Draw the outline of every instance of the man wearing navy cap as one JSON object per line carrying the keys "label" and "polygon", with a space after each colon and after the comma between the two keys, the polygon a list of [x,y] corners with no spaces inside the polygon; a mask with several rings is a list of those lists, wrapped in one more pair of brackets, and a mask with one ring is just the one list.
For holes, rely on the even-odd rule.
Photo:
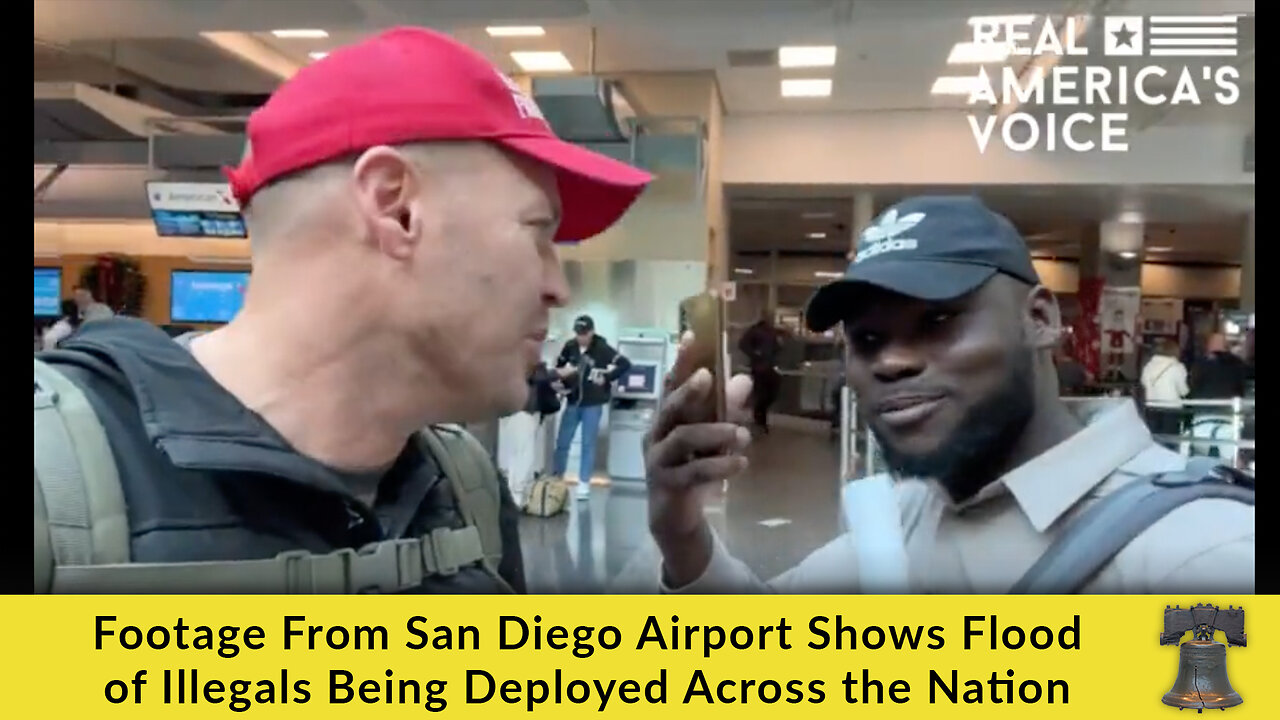
{"label": "man wearing navy cap", "polygon": [[[1061,320],[1054,295],[1041,284],[1023,239],[1010,223],[971,197],[913,197],[886,210],[861,236],[845,277],[818,290],[808,306],[805,322],[816,332],[841,324],[848,344],[847,379],[891,473],[902,530],[910,593],[1007,593],[1021,587],[1018,583],[1069,527],[1102,498],[1137,480],[1183,470],[1187,460],[1155,443],[1129,398],[1068,406],[1060,399],[1052,353],[1061,338]],[[742,471],[749,434],[733,424],[712,424],[696,414],[697,400],[709,391],[709,377],[700,371],[668,396],[648,445],[651,529],[664,557],[662,588],[668,592],[861,592],[856,527],[767,585],[730,555],[703,517],[696,487]],[[1249,499],[1197,499],[1156,518],[1110,556],[1099,554],[1100,570],[1064,592],[1117,593],[1194,592],[1251,593],[1254,586],[1254,511]],[[727,392],[738,405],[749,392],[749,380],[734,377]]]}

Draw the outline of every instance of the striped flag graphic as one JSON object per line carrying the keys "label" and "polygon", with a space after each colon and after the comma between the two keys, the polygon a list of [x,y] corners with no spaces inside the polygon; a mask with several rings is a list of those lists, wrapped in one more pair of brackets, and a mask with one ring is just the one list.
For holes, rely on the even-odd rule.
{"label": "striped flag graphic", "polygon": [[1239,15],[1203,15],[1198,16],[1152,16],[1148,19],[1146,40],[1149,57],[1237,57],[1239,42]]}

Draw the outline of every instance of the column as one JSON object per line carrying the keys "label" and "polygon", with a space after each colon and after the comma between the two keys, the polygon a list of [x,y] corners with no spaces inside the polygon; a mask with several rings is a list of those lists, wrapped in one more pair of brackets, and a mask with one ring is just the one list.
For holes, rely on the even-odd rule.
{"label": "column", "polygon": [[1115,219],[1100,224],[1095,235],[1089,232],[1082,238],[1078,295],[1081,315],[1073,327],[1073,336],[1070,351],[1098,380],[1137,378],[1141,337],[1139,323],[1144,227],[1141,215],[1126,212]]}
{"label": "column", "polygon": [[852,221],[850,228],[850,250],[849,259],[851,260],[856,252],[858,239],[861,234],[871,223],[874,218],[874,195],[867,190],[856,194],[854,198]]}
{"label": "column", "polygon": [[766,305],[765,309],[772,318],[777,319],[778,295],[779,250],[775,249],[770,251],[767,274],[768,279]]}
{"label": "column", "polygon": [[1251,313],[1255,311],[1255,275],[1256,271],[1255,260],[1255,212],[1251,211],[1246,219],[1243,240],[1241,268],[1240,291],[1240,309]]}

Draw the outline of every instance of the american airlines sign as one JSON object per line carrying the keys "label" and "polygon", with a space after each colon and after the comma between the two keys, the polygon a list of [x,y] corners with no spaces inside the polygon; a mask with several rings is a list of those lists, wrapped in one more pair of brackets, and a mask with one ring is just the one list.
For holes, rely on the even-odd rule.
{"label": "american airlines sign", "polygon": [[149,204],[152,210],[179,212],[214,212],[239,213],[240,209],[228,183],[188,183],[150,182],[145,185]]}

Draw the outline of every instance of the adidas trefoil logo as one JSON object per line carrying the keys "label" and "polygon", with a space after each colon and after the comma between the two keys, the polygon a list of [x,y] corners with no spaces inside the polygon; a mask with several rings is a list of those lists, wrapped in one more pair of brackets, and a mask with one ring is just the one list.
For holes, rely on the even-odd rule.
{"label": "adidas trefoil logo", "polygon": [[854,261],[856,263],[888,252],[917,249],[918,245],[917,239],[897,237],[915,227],[927,216],[921,212],[910,213],[899,217],[897,209],[890,209],[882,215],[877,224],[867,228],[861,235],[862,245]]}

